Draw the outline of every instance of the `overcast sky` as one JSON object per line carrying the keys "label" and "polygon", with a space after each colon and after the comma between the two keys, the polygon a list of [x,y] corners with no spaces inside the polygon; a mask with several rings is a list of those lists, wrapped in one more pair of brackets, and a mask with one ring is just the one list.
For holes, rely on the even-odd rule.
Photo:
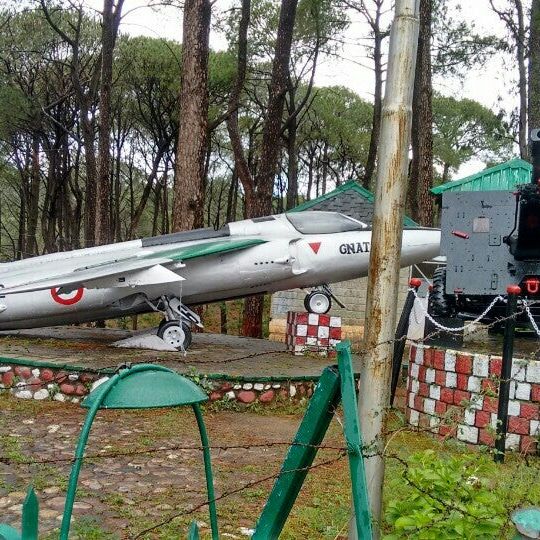
{"label": "overcast sky", "polygon": [[[474,99],[486,106],[498,110],[502,105],[507,111],[517,106],[517,97],[516,88],[517,72],[513,63],[499,56],[488,61],[483,66],[472,69],[466,74],[463,82],[448,78],[444,79],[439,77],[434,80],[434,89],[444,94]],[[366,37],[368,32],[366,25],[362,23],[359,16],[355,17],[345,36],[346,44],[340,52],[341,59],[331,58],[322,59],[316,75],[316,84],[320,86],[335,85],[342,85],[350,88],[367,100],[371,100],[373,84],[373,73],[365,66],[370,64],[361,45],[361,39]],[[131,34],[139,34],[155,37],[161,37],[182,42],[182,14],[178,8],[168,6],[156,8],[147,8],[148,0],[126,0],[124,10],[121,31]],[[495,14],[490,10],[488,0],[473,0],[464,2],[461,6],[462,16],[475,23],[477,33],[488,33],[504,36],[505,30],[503,25]],[[480,162],[473,160],[461,168],[458,177],[474,173],[484,167]],[[212,31],[210,44],[213,49],[223,49],[226,44],[222,35]],[[226,9],[232,4],[231,0],[217,0],[214,5],[214,9]],[[102,7],[102,0],[90,0],[89,4],[98,10]],[[449,0],[450,4],[456,6],[461,3],[457,0]]]}

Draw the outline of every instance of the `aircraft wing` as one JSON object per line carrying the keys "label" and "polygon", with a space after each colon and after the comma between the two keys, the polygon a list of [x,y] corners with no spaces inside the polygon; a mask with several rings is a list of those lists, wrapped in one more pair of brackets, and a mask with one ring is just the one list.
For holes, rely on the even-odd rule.
{"label": "aircraft wing", "polygon": [[221,253],[235,251],[262,244],[267,240],[259,239],[239,239],[237,240],[226,240],[194,244],[183,247],[182,246],[168,250],[159,252],[155,254],[150,254],[146,257],[151,258],[157,256],[170,258],[171,261],[184,261],[190,259]]}
{"label": "aircraft wing", "polygon": [[[83,267],[67,272],[61,272],[38,279],[16,283],[12,283],[0,291],[1,295],[29,292],[57,288],[59,293],[68,293],[83,287],[88,289],[122,287],[135,287],[147,285],[156,285],[184,281],[182,277],[167,267],[180,268],[184,266],[183,261],[206,256],[245,249],[266,242],[261,239],[242,239],[238,240],[227,240],[194,244],[143,254],[122,259],[117,259]],[[57,265],[61,266],[60,260]]]}

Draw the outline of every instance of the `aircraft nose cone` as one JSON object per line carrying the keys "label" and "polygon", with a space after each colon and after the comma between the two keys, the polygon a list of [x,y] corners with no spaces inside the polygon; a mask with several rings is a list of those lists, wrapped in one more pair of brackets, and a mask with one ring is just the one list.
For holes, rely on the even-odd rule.
{"label": "aircraft nose cone", "polygon": [[416,258],[420,257],[424,260],[428,260],[440,255],[440,244],[441,234],[439,229],[429,229],[413,229],[405,230],[403,235],[402,256],[406,257],[410,255]]}

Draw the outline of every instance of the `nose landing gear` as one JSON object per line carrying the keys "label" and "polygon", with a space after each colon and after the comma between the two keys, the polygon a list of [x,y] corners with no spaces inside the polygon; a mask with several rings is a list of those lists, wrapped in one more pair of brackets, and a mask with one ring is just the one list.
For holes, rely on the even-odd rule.
{"label": "nose landing gear", "polygon": [[306,310],[311,313],[319,314],[323,314],[327,313],[330,309],[332,304],[330,296],[325,293],[321,291],[312,291],[305,297],[304,302],[304,306]]}
{"label": "nose landing gear", "polygon": [[323,285],[323,286],[307,294],[304,300],[304,306],[307,312],[318,314],[325,314],[332,308],[332,300],[334,300],[339,307],[343,308],[345,307],[333,294],[328,285]]}

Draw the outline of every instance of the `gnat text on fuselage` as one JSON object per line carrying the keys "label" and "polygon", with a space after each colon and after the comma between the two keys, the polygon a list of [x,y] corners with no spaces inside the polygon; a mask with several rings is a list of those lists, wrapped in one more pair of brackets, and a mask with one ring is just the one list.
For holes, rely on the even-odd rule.
{"label": "gnat text on fuselage", "polygon": [[339,247],[339,252],[342,254],[368,253],[370,250],[370,242],[364,241],[365,242],[347,243],[341,244]]}

